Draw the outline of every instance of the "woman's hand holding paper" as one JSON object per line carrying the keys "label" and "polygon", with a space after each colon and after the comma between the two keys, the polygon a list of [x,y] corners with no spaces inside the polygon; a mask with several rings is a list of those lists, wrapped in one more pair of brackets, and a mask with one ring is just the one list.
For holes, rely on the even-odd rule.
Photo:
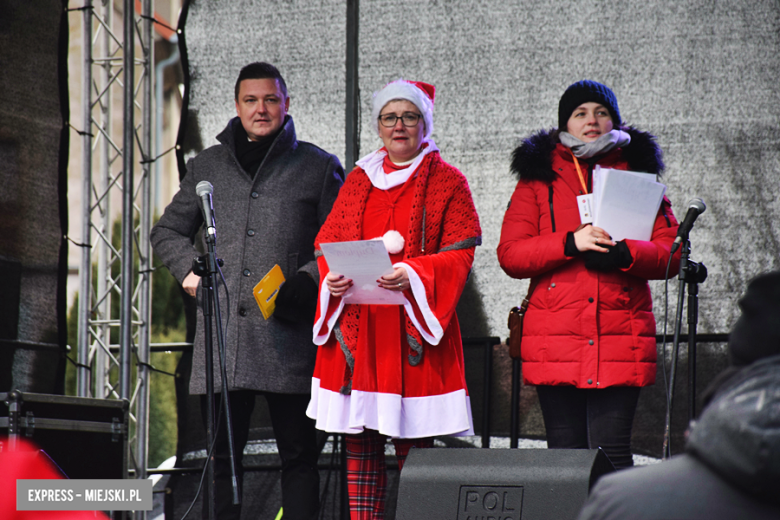
{"label": "woman's hand holding paper", "polygon": [[589,224],[581,226],[573,233],[576,247],[580,252],[591,251],[595,251],[603,253],[610,252],[604,247],[608,245],[612,246],[616,245],[607,232],[601,228]]}
{"label": "woman's hand holding paper", "polygon": [[405,268],[400,267],[394,269],[393,273],[384,276],[377,280],[378,286],[388,290],[398,291],[402,291],[410,288],[409,278]]}
{"label": "woman's hand holding paper", "polygon": [[332,272],[329,272],[326,277],[325,282],[329,291],[333,297],[341,297],[353,284],[351,279],[346,278],[342,275],[339,275]]}

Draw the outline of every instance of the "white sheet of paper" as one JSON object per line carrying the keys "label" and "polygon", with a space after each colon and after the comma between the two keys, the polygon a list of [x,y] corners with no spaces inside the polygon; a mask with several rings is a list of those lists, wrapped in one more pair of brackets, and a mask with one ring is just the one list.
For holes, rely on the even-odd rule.
{"label": "white sheet of paper", "polygon": [[615,242],[625,239],[650,240],[657,213],[666,190],[664,185],[655,181],[654,175],[600,168],[594,171],[593,187],[594,203],[593,211],[594,215],[593,225],[601,228],[608,232]]}
{"label": "white sheet of paper", "polygon": [[628,174],[644,181],[652,181],[658,184],[658,175],[654,174],[624,170],[617,170],[605,168],[596,165],[593,174],[593,188],[592,192],[593,198],[591,202],[591,208],[593,216],[597,215],[599,211],[599,207],[603,196],[604,186],[607,178],[611,172],[620,172],[618,175]]}
{"label": "white sheet of paper", "polygon": [[379,287],[376,281],[383,275],[391,274],[394,270],[384,243],[380,240],[365,240],[334,243],[324,243],[320,245],[326,259],[331,272],[345,276],[353,281],[353,285],[343,296],[345,303],[350,304],[404,305],[405,299],[401,291],[390,291]]}

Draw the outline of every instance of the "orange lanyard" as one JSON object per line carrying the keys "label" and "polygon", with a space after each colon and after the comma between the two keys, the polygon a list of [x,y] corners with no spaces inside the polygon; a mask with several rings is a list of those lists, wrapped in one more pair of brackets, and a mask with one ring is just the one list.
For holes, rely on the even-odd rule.
{"label": "orange lanyard", "polygon": [[574,164],[576,168],[583,190],[583,191],[586,195],[588,192],[587,185],[585,182],[580,166],[576,157],[571,149],[570,148],[570,152],[572,156]]}

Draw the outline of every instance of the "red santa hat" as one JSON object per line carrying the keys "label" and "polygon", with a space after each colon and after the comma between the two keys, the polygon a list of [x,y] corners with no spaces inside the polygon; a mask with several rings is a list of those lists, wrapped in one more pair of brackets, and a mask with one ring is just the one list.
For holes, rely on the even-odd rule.
{"label": "red santa hat", "polygon": [[419,110],[423,117],[425,124],[424,138],[427,139],[432,135],[433,129],[433,113],[435,93],[435,87],[427,83],[399,79],[389,83],[379,91],[374,93],[373,97],[372,118],[377,133],[379,133],[379,125],[378,118],[381,110],[390,102],[394,100],[406,100],[414,104]]}

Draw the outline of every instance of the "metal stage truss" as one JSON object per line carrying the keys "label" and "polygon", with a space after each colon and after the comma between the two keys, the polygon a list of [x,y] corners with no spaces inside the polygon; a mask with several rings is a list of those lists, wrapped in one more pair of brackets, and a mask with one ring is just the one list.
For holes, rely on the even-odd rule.
{"label": "metal stage truss", "polygon": [[[141,0],[140,14],[136,12],[135,0],[123,0],[122,5],[122,34],[114,31],[114,12],[120,5],[111,0],[85,1],[83,6],[72,10],[82,10],[83,54],[83,127],[82,243],[79,282],[77,396],[128,400],[130,404],[129,470],[137,478],[147,478],[150,368],[151,284],[152,263],[149,236],[153,208],[151,174],[153,162],[152,133],[154,127],[153,94],[153,0]],[[121,200],[121,246],[113,245],[112,221],[117,214],[111,200]],[[121,116],[122,141],[112,139],[112,130]],[[121,115],[114,111],[114,96],[123,100]],[[114,298],[119,298],[119,310],[111,306]],[[146,512],[138,512],[136,518],[146,518]]]}

